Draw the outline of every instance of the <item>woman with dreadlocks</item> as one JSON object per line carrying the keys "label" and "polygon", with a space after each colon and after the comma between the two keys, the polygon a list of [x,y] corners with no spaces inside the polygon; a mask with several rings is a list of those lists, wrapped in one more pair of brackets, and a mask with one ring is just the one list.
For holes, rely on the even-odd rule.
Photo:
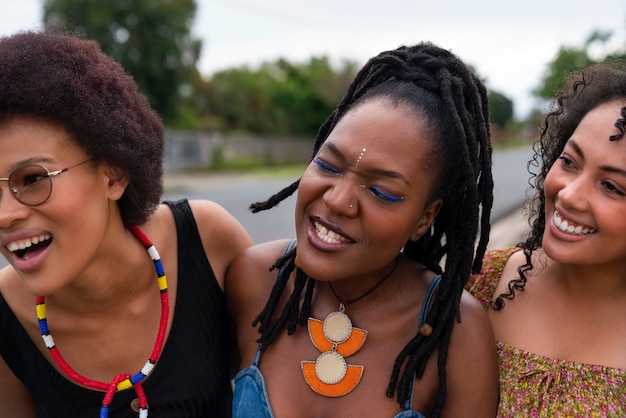
{"label": "woman with dreadlocks", "polygon": [[[479,271],[488,236],[492,187],[487,95],[482,83],[457,56],[428,42],[381,53],[362,67],[340,104],[320,128],[311,161],[300,179],[265,202],[253,204],[252,211],[267,210],[298,190],[295,214],[296,239],[262,243],[243,253],[230,268],[225,288],[236,327],[242,368],[235,378],[233,417],[354,417],[494,416],[497,403],[497,363],[492,329],[480,305],[463,290],[472,269]],[[445,269],[439,267],[445,254]],[[480,229],[480,240],[473,250]]]}
{"label": "woman with dreadlocks", "polygon": [[528,238],[517,247],[488,252],[482,272],[472,278],[467,288],[485,305],[494,327],[500,366],[500,395],[499,416],[553,417],[558,416],[626,416],[626,256],[626,140],[624,136],[626,121],[626,72],[622,62],[621,67],[605,64],[592,66],[581,72],[571,75],[543,118],[540,138],[535,145],[535,155],[529,166],[540,167],[532,182],[536,193],[527,205],[532,228]]}

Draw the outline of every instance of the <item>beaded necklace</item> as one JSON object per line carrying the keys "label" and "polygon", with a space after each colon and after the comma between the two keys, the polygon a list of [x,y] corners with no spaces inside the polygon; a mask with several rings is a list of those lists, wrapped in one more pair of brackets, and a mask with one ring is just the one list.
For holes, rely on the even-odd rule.
{"label": "beaded necklace", "polygon": [[152,353],[142,369],[134,375],[123,373],[116,375],[110,383],[93,380],[79,374],[65,361],[55,344],[47,325],[45,298],[39,295],[36,299],[36,310],[41,334],[44,342],[54,360],[65,374],[81,385],[105,392],[100,411],[100,418],[107,418],[109,406],[116,392],[133,388],[137,395],[139,403],[139,417],[144,418],[148,416],[148,405],[141,381],[150,374],[162,351],[169,315],[169,303],[167,281],[159,253],[149,239],[141,229],[135,226],[127,225],[128,230],[136,236],[146,249],[154,264],[157,276],[161,302],[161,315],[158,333]]}

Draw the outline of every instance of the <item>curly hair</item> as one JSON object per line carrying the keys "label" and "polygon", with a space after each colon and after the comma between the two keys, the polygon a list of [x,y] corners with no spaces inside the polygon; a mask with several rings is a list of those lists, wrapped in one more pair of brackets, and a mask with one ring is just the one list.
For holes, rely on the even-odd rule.
{"label": "curly hair", "polygon": [[[443,205],[429,231],[416,242],[408,241],[402,252],[409,257],[443,276],[426,321],[433,328],[429,337],[416,332],[396,358],[386,395],[391,398],[397,390],[397,401],[401,406],[409,398],[413,379],[422,377],[429,357],[438,348],[439,387],[433,415],[438,417],[445,403],[446,383],[445,366],[449,341],[454,322],[460,320],[459,305],[464,286],[472,271],[479,272],[489,236],[489,221],[492,204],[491,148],[487,92],[479,78],[455,55],[430,43],[421,43],[411,47],[404,46],[384,52],[369,60],[356,76],[342,100],[318,131],[313,151],[313,158],[338,122],[352,109],[375,97],[383,97],[412,109],[415,118],[427,124],[424,133],[433,145],[428,157],[438,176],[433,198],[442,198]],[[264,351],[286,325],[288,335],[294,334],[297,325],[304,326],[308,318],[315,281],[295,265],[297,246],[271,266],[281,270],[265,307],[252,324],[258,325],[260,349]],[[272,208],[297,190],[299,180],[264,201],[250,205],[253,212]],[[294,289],[282,312],[275,318],[280,298],[294,269],[296,270]],[[440,263],[445,254],[445,269],[441,270]]]}
{"label": "curly hair", "polygon": [[[516,291],[523,291],[527,281],[526,273],[533,269],[531,258],[533,252],[541,246],[545,227],[545,199],[544,182],[549,171],[562,153],[566,143],[586,114],[596,107],[614,100],[623,100],[626,104],[626,68],[624,62],[612,61],[592,65],[583,70],[571,73],[565,79],[563,84],[540,121],[540,137],[533,145],[534,154],[528,165],[528,170],[531,175],[530,184],[534,191],[532,197],[524,204],[524,209],[528,216],[531,229],[526,240],[518,244],[523,250],[527,262],[518,268],[519,277],[509,280],[506,292],[498,295],[491,305],[495,311],[504,308],[505,299],[513,299]],[[621,118],[614,123],[619,132],[606,139],[613,141],[620,139],[624,134],[624,127],[626,123],[626,108],[621,109]]]}
{"label": "curly hair", "polygon": [[133,79],[119,64],[102,52],[97,42],[50,30],[17,33],[11,36],[0,38],[0,120],[8,120],[13,116],[27,116],[59,125],[69,133],[71,140],[84,149],[95,162],[105,163],[128,174],[129,184],[119,202],[122,218],[127,222],[137,225],[143,224],[154,211],[160,200],[163,188],[162,184],[163,126],[160,118],[151,107]]}

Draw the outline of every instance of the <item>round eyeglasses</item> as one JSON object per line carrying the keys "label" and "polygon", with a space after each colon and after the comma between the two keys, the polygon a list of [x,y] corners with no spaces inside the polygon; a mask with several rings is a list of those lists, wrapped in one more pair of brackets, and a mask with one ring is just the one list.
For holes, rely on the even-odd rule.
{"label": "round eyeglasses", "polygon": [[50,196],[52,191],[52,182],[51,178],[67,171],[72,168],[82,165],[92,160],[90,159],[69,167],[50,172],[46,167],[36,164],[21,167],[10,173],[9,177],[0,177],[0,181],[7,181],[11,194],[21,203],[27,206],[37,206],[46,202]]}

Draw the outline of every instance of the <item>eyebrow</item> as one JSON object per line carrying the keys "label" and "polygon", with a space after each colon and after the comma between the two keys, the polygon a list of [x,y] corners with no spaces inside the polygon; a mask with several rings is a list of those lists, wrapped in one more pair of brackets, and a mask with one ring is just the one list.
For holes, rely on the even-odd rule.
{"label": "eyebrow", "polygon": [[[388,178],[398,179],[402,181],[406,184],[410,186],[409,182],[403,175],[396,171],[378,168],[371,168],[365,171],[369,174],[377,176],[390,177]],[[345,162],[347,160],[344,154],[330,141],[327,141],[322,145],[326,148],[336,156]]]}
{"label": "eyebrow", "polygon": [[[53,160],[48,157],[37,156],[33,156],[16,162],[9,167],[11,173],[19,169],[27,166],[32,165],[53,164]],[[48,167],[43,167],[46,168]]]}
{"label": "eyebrow", "polygon": [[36,155],[17,162],[14,166],[15,169],[30,165],[52,164],[55,161],[49,157]]}
{"label": "eyebrow", "polygon": [[[608,165],[600,165],[600,169],[607,172],[616,174],[626,178],[626,170],[612,166]],[[583,151],[573,138],[572,138],[567,141],[566,146],[568,145],[572,147],[577,154],[584,159],[584,153]]]}

